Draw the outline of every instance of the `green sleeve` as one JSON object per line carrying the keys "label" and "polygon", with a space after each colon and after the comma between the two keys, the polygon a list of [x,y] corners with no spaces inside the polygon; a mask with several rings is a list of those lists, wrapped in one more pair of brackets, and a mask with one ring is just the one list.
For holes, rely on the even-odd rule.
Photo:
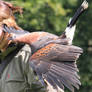
{"label": "green sleeve", "polygon": [[[46,91],[43,91],[42,86],[40,86],[40,83],[36,80],[32,69],[29,65],[29,59],[31,54],[31,50],[29,46],[27,45],[25,45],[17,54],[7,66],[4,71],[0,80],[0,92],[44,92]],[[41,88],[42,90],[40,90]]]}
{"label": "green sleeve", "polygon": [[[29,67],[26,66],[30,66],[28,64],[29,58],[31,54],[31,51],[29,46],[27,45],[23,47],[18,53],[7,66],[4,71],[1,78],[0,79],[0,92],[27,92],[28,84],[28,80],[30,85],[31,85],[31,83],[33,80],[33,72],[31,70],[33,69],[31,69],[29,74]],[[29,81],[28,77],[30,73],[30,81]]]}

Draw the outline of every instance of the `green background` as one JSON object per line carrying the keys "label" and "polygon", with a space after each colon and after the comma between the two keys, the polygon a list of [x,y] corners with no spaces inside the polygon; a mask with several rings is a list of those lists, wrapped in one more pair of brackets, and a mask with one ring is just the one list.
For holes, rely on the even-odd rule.
{"label": "green background", "polygon": [[[6,1],[10,1],[16,5],[23,7],[23,9],[24,11],[22,16],[17,14],[15,15],[16,17],[17,22],[19,26],[26,30],[31,31],[29,32],[38,31],[44,31],[59,35],[65,30],[67,24],[70,17],[72,17],[77,9],[83,1],[84,0],[8,0]],[[81,76],[81,80],[82,86],[81,84],[80,91],[79,89],[78,92],[92,92],[92,22],[92,0],[89,0],[89,8],[85,12],[80,18],[77,23],[77,27],[74,40],[73,39],[73,44],[79,46],[83,48],[84,52],[80,57],[78,61],[77,60],[78,67],[80,71],[79,74]],[[32,92],[37,92],[39,91],[33,91],[34,90],[35,90],[35,86],[33,86]],[[76,91],[74,92],[77,92],[77,89]],[[67,91],[69,92],[69,90]]]}

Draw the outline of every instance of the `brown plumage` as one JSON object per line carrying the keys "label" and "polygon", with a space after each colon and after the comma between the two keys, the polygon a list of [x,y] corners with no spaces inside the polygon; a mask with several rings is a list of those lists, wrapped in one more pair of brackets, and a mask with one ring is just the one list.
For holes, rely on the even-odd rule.
{"label": "brown plumage", "polygon": [[[72,19],[69,23],[64,33],[60,36],[55,35],[47,32],[32,32],[32,33],[22,30],[16,30],[15,28],[11,27],[10,28],[5,25],[4,26],[4,30],[7,34],[7,32],[12,36],[9,39],[13,41],[13,42],[29,44],[32,51],[32,55],[30,56],[29,63],[30,65],[39,77],[39,79],[44,86],[44,81],[48,84],[50,84],[53,88],[54,90],[55,88],[57,92],[59,88],[64,90],[64,86],[66,87],[73,92],[74,92],[74,88],[75,86],[78,90],[79,89],[79,85],[81,85],[80,81],[79,80],[80,78],[77,73],[78,71],[77,64],[76,66],[76,61],[79,57],[83,51],[80,47],[74,46],[73,47],[72,42],[74,34],[75,29],[74,25],[76,22],[79,16],[84,10],[85,9],[84,7],[87,3],[87,5],[89,4],[85,1],[84,1],[80,8],[77,11]],[[72,34],[72,35],[69,34],[73,33]]]}
{"label": "brown plumage", "polygon": [[69,39],[66,38],[62,39],[58,36],[45,32],[38,32],[28,33],[30,32],[16,30],[12,28],[5,27],[5,29],[4,30],[8,32],[12,35],[11,38],[8,38],[14,42],[21,43],[25,43],[30,45],[32,51],[32,55],[30,56],[29,63],[30,65],[37,74],[38,75],[41,82],[44,86],[44,80],[50,83],[50,85],[52,85],[54,89],[58,90],[58,87],[64,90],[64,86],[65,86],[71,90],[73,92],[74,92],[74,90],[73,86],[79,89],[79,85],[81,85],[80,81],[79,80],[79,76],[77,75],[78,69],[75,61],[79,58],[80,54],[83,52],[82,49],[76,46],[70,45],[68,43]]}

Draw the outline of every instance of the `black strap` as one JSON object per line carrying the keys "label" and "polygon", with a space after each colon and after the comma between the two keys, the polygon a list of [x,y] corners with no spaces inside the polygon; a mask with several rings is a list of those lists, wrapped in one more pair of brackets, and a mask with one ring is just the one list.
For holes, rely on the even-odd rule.
{"label": "black strap", "polygon": [[19,45],[16,49],[7,55],[4,60],[3,59],[0,65],[0,79],[1,77],[3,72],[7,65],[11,62],[13,58],[19,51],[23,46],[24,45]]}

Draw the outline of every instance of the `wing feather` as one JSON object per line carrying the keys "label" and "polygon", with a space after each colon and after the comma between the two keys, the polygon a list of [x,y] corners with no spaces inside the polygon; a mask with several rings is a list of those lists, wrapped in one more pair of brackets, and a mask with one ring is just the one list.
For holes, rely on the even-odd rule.
{"label": "wing feather", "polygon": [[[50,77],[51,75],[54,81],[57,79],[59,80],[61,84],[63,84],[73,92],[74,92],[74,87],[73,89],[72,85],[68,82],[69,81],[64,78],[60,76],[58,76],[56,72],[50,72],[48,73]],[[60,87],[57,83],[56,85],[58,85]],[[55,81],[55,83],[56,83],[56,82]]]}
{"label": "wing feather", "polygon": [[37,74],[50,83],[53,87],[53,88],[57,89],[58,87],[62,89],[64,89],[64,86],[68,88],[70,91],[74,92],[74,88],[75,86],[78,90],[79,89],[79,85],[81,85],[80,81],[79,80],[80,78],[77,73],[78,71],[78,69],[75,61],[77,60],[79,56],[82,52],[82,49],[78,47],[74,46],[70,46],[69,44],[69,46],[57,44],[55,45],[50,45],[50,47],[48,47],[48,45],[34,53],[31,57],[30,60],[30,64],[35,67],[35,72],[36,70]]}
{"label": "wing feather", "polygon": [[49,71],[46,75],[48,76],[46,77],[49,77],[53,80],[56,85],[57,88],[57,85],[62,89],[64,90],[64,86],[63,85],[57,77],[58,76],[53,75],[53,73]]}

